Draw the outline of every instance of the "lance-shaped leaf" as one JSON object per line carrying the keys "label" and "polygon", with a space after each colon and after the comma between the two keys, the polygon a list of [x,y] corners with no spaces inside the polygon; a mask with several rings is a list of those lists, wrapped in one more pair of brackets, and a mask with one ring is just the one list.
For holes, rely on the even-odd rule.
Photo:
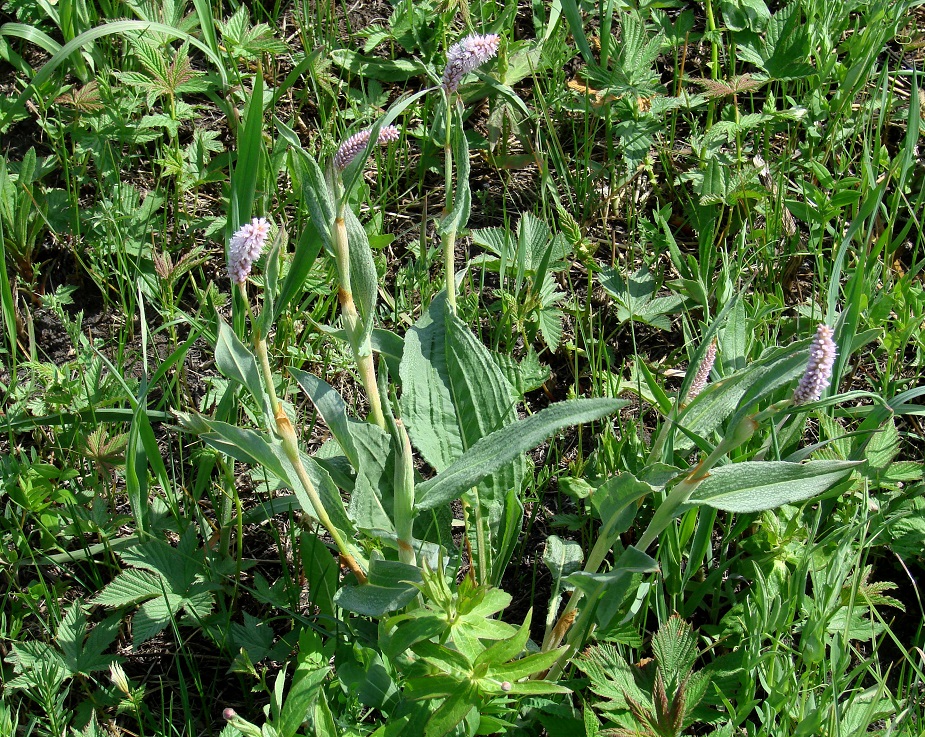
{"label": "lance-shaped leaf", "polygon": [[552,405],[534,415],[506,426],[482,438],[463,455],[441,473],[417,486],[416,494],[416,509],[421,510],[429,509],[457,498],[496,470],[513,461],[564,427],[593,421],[617,411],[628,403],[624,400],[606,399],[579,399]]}
{"label": "lance-shaped leaf", "polygon": [[[269,442],[264,436],[257,432],[199,416],[181,416],[181,420],[186,428],[198,433],[208,445],[240,461],[262,467],[293,489],[303,510],[311,515],[315,514],[311,501],[279,441]],[[332,522],[340,531],[350,535],[353,528],[339,493],[329,474],[303,452],[301,458],[310,479],[314,485]]]}
{"label": "lance-shaped leaf", "polygon": [[805,463],[773,462],[745,462],[729,464],[712,469],[709,476],[694,491],[689,501],[733,512],[756,512],[775,508],[782,505],[804,501],[824,492],[844,477],[861,462],[820,460]]}
{"label": "lance-shaped leaf", "polygon": [[227,324],[219,317],[218,324],[219,328],[215,351],[216,364],[220,372],[228,378],[244,386],[258,402],[262,411],[270,417],[269,405],[264,392],[262,382],[255,357],[247,347],[242,343]]}

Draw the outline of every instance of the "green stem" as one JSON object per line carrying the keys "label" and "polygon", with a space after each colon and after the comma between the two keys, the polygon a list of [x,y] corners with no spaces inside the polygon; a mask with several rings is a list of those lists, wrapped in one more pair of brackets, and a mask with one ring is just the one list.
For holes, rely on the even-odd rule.
{"label": "green stem", "polygon": [[284,450],[310,500],[315,516],[332,537],[344,563],[355,575],[360,583],[366,583],[366,576],[349,550],[339,531],[328,516],[320,497],[304,466],[298,447],[297,435],[276,394],[269,362],[266,341],[256,330],[254,336],[254,344],[262,370],[264,381],[271,403],[277,430],[282,442]]}
{"label": "green stem", "polygon": [[[445,219],[453,209],[454,197],[453,173],[452,134],[454,117],[452,104],[448,93],[444,92],[445,110],[445,136],[444,147],[445,169],[445,202],[443,216]],[[456,230],[446,231],[442,236],[443,253],[446,271],[446,279],[447,301],[451,310],[455,315],[456,309],[455,254]]]}
{"label": "green stem", "polygon": [[344,204],[335,220],[334,235],[335,256],[340,281],[339,298],[349,343],[365,390],[370,404],[371,421],[385,431],[387,429],[377,382],[372,351],[354,301],[350,285],[349,243],[344,216]]}

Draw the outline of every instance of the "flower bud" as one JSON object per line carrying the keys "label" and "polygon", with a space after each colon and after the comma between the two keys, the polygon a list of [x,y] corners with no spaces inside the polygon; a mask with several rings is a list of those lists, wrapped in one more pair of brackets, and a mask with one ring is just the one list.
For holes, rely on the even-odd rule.
{"label": "flower bud", "polygon": [[[354,134],[341,144],[334,158],[334,164],[336,169],[342,173],[353,161],[358,156],[366,149],[372,131],[368,129]],[[379,145],[384,145],[397,140],[400,136],[400,131],[396,126],[390,125],[380,129],[377,141]]]}
{"label": "flower bud", "polygon": [[705,352],[703,358],[688,392],[688,401],[692,400],[701,393],[706,386],[716,358],[717,352],[717,348],[715,340],[710,343]]}

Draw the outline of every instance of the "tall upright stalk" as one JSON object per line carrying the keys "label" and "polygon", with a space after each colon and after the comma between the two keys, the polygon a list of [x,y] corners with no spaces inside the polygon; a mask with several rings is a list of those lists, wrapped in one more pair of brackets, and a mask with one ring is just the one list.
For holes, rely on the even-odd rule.
{"label": "tall upright stalk", "polygon": [[[252,320],[254,326],[253,341],[265,387],[269,397],[277,431],[282,442],[284,451],[295,471],[311,502],[315,516],[331,536],[341,556],[342,561],[354,574],[360,583],[366,583],[367,577],[349,550],[340,532],[331,520],[313,483],[306,470],[299,451],[297,435],[291,422],[286,414],[276,393],[269,361],[266,340]],[[240,289],[250,312],[243,283],[240,283]]]}
{"label": "tall upright stalk", "polygon": [[386,424],[377,382],[373,355],[369,339],[365,335],[364,325],[358,313],[352,292],[350,278],[349,244],[345,220],[345,205],[342,201],[334,225],[334,246],[340,285],[338,294],[348,339],[369,402],[372,422],[386,431]]}
{"label": "tall upright stalk", "polygon": [[[450,93],[444,89],[445,117],[445,133],[444,148],[445,170],[445,202],[443,212],[443,218],[447,217],[453,209],[455,192],[453,176],[454,171],[452,145],[452,139],[454,110]],[[447,302],[451,311],[455,314],[456,308],[455,259],[456,227],[442,233],[442,247],[446,273],[446,280]]]}

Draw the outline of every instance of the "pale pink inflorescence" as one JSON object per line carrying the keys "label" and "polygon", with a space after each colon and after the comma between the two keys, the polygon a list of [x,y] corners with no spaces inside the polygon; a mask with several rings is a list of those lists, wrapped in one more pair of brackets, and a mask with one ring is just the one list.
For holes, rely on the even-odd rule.
{"label": "pale pink inflorescence", "polygon": [[793,404],[800,404],[817,401],[821,397],[822,393],[830,384],[834,363],[837,353],[837,346],[833,339],[834,330],[825,324],[820,324],[810,347],[810,358],[806,369],[793,395]]}
{"label": "pale pink inflorescence", "polygon": [[710,343],[706,350],[702,361],[699,367],[692,384],[688,392],[688,400],[692,400],[701,393],[708,383],[709,377],[716,359],[717,351],[716,341],[715,340]]}
{"label": "pale pink inflorescence", "polygon": [[[334,164],[337,170],[342,172],[349,166],[352,161],[366,149],[371,133],[371,129],[366,129],[351,136],[341,144],[334,158]],[[396,126],[390,125],[380,129],[377,141],[379,145],[384,145],[399,139],[401,131]]]}
{"label": "pale pink inflorescence", "polygon": [[234,283],[240,284],[245,282],[255,261],[259,258],[268,237],[270,226],[265,218],[254,218],[251,222],[244,225],[233,235],[229,247],[228,268],[229,276]]}
{"label": "pale pink inflorescence", "polygon": [[500,41],[499,35],[494,34],[474,34],[464,38],[449,49],[447,57],[447,62],[443,75],[442,85],[448,93],[455,92],[464,76],[494,57],[498,52]]}

